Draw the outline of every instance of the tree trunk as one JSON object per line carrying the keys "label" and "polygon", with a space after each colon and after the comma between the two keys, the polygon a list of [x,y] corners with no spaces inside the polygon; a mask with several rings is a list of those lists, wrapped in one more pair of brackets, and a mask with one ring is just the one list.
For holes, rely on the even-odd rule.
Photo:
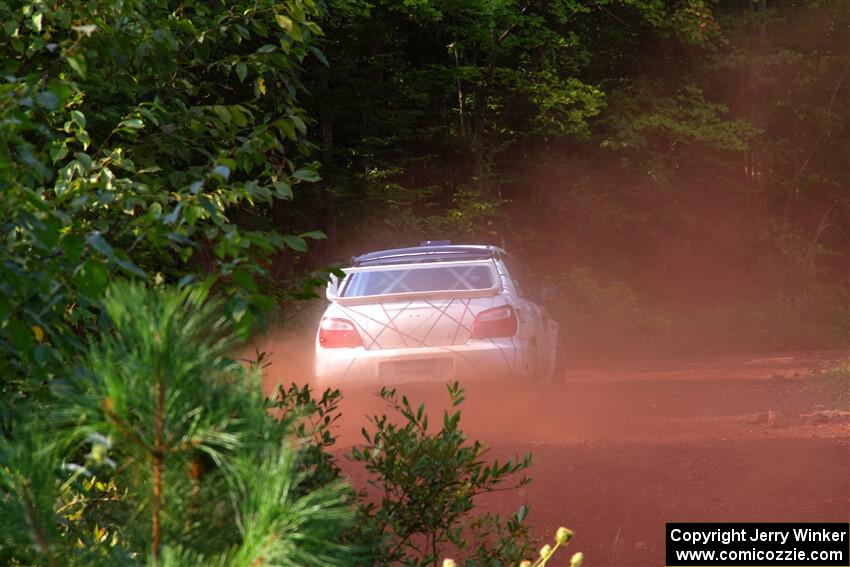
{"label": "tree trunk", "polygon": [[463,89],[463,83],[460,72],[460,65],[458,52],[456,46],[453,51],[457,74],[457,96],[458,102],[459,124],[461,137],[465,142],[467,139],[467,129],[465,119],[465,95]]}
{"label": "tree trunk", "polygon": [[[330,168],[332,164],[333,152],[333,125],[330,110],[327,103],[322,105],[324,111],[320,117],[322,146],[322,160],[323,164],[326,169]],[[326,101],[330,100],[328,71],[326,67],[323,67],[320,72],[319,81],[319,88],[322,96]]]}
{"label": "tree trunk", "polygon": [[485,146],[486,142],[485,135],[487,92],[487,86],[484,84],[479,84],[476,88],[475,93],[476,109],[475,107],[474,122],[473,157],[474,161],[473,174],[477,185],[479,189],[483,189],[484,160],[485,156]]}

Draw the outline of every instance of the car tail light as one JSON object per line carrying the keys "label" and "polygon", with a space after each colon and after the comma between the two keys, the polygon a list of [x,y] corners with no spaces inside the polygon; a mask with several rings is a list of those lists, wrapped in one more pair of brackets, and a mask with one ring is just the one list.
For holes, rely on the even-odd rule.
{"label": "car tail light", "polygon": [[516,333],[518,325],[516,314],[511,304],[498,307],[483,311],[478,314],[472,325],[471,338],[480,339],[500,337],[508,337],[512,336]]}
{"label": "car tail light", "polygon": [[321,323],[319,333],[319,343],[321,347],[328,348],[356,347],[362,345],[361,338],[354,325],[351,321],[345,319],[333,318],[324,318]]}

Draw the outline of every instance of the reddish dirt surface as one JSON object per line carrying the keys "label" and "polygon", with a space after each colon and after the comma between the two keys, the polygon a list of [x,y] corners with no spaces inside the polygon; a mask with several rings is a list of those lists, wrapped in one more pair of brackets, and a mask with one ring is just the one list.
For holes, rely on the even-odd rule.
{"label": "reddish dirt surface", "polygon": [[[850,521],[850,425],[844,416],[817,424],[801,416],[824,410],[847,410],[847,383],[819,374],[837,363],[840,353],[788,353],[757,356],[736,356],[658,364],[570,369],[567,381],[544,388],[498,383],[468,384],[461,422],[463,430],[492,448],[491,457],[501,460],[530,451],[534,456],[530,485],[522,489],[485,496],[479,503],[482,510],[511,514],[523,503],[530,507],[529,523],[536,537],[547,540],[561,524],[577,532],[568,552],[552,565],[566,565],[571,551],[584,551],[587,566],[664,566],[664,522],[729,521]],[[341,456],[358,438],[367,414],[385,413],[385,406],[372,392],[346,390],[338,443]],[[446,399],[443,386],[407,385],[400,389],[416,403],[425,402],[430,414],[438,417]],[[358,488],[366,485],[363,471],[341,457],[342,467]],[[290,363],[280,376],[270,376],[270,386],[295,369]],[[290,347],[292,355],[305,352],[306,345]]]}

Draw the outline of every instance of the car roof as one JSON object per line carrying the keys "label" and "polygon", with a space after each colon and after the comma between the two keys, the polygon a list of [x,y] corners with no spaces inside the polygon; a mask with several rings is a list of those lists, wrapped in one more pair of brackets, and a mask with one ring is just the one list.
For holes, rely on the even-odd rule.
{"label": "car roof", "polygon": [[500,248],[488,245],[449,245],[443,244],[433,245],[428,244],[414,247],[391,249],[372,252],[353,257],[351,261],[353,267],[434,262],[479,260],[490,259],[496,257],[503,252]]}

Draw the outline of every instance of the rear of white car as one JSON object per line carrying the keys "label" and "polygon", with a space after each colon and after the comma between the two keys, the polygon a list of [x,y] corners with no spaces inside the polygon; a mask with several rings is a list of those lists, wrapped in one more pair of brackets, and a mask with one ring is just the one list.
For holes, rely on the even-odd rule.
{"label": "rear of white car", "polygon": [[439,246],[426,248],[392,250],[362,256],[347,270],[344,280],[329,285],[328,297],[331,301],[322,319],[316,340],[316,381],[321,386],[392,384],[413,381],[436,381],[484,379],[521,379],[552,372],[554,363],[553,349],[557,339],[557,326],[534,304],[521,298],[500,257],[500,250],[494,247]]}

